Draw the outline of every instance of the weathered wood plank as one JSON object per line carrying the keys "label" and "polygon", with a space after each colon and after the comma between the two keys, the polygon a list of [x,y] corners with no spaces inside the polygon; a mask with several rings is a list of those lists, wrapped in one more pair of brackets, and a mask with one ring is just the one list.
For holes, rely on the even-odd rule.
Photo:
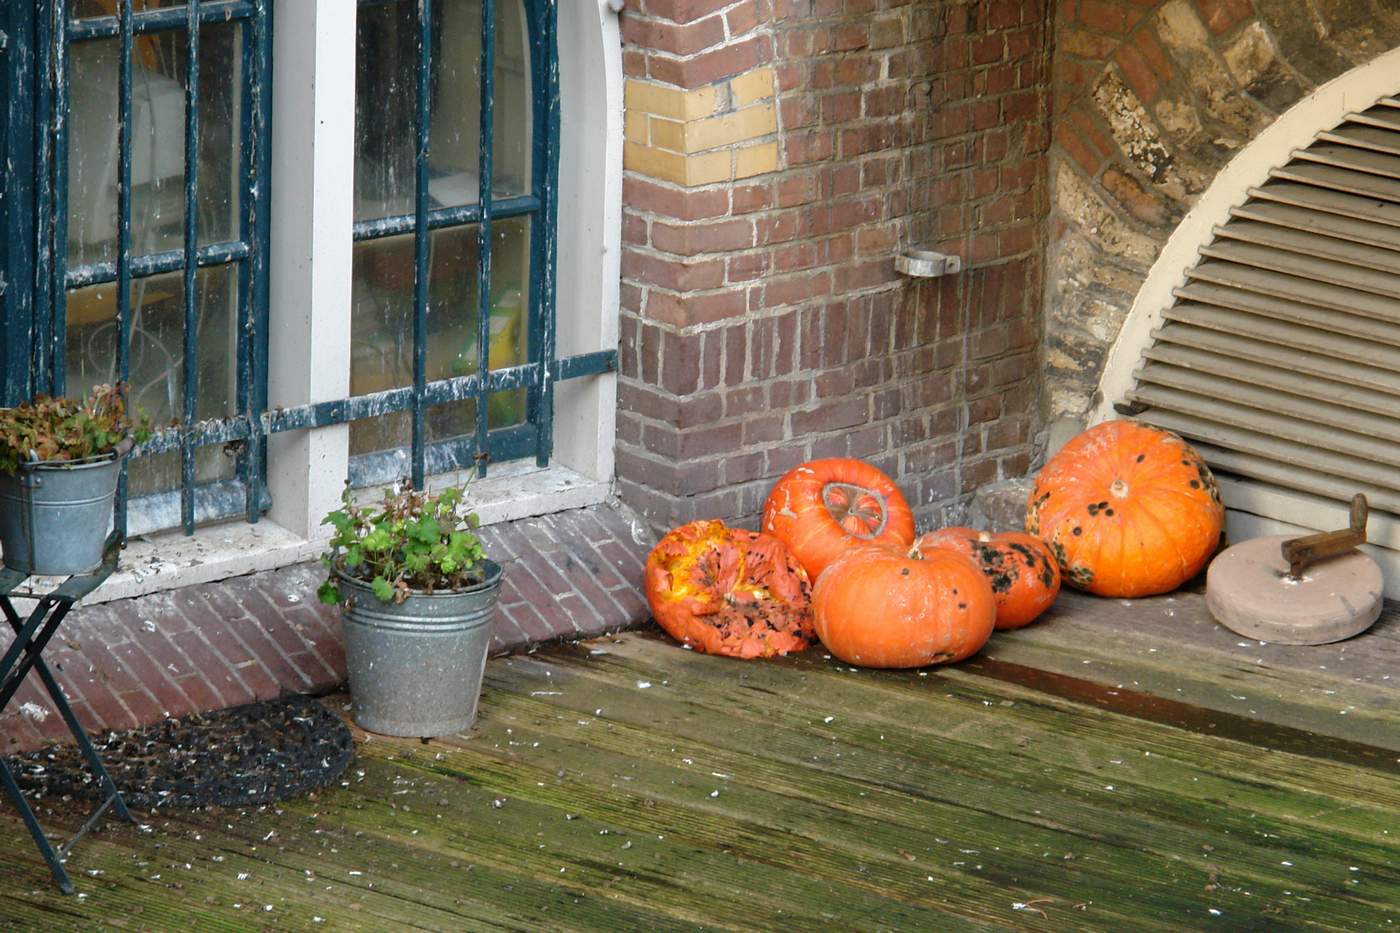
{"label": "weathered wood plank", "polygon": [[1322,646],[1293,646],[1265,644],[1239,636],[1214,623],[1200,593],[1186,592],[1132,601],[1103,599],[1066,590],[1045,617],[1025,629],[997,634],[982,654],[988,658],[1113,685],[1206,708],[1399,750],[1400,732],[1393,725],[1400,717],[1400,614],[1389,609],[1369,632],[1348,641]]}
{"label": "weathered wood plank", "polygon": [[[1007,737],[1013,749],[1025,739],[1052,752],[1027,767],[1018,766],[1015,753],[1003,757],[987,747],[969,747],[963,739],[988,727],[962,728],[956,711],[943,713],[934,731],[881,714],[869,696],[861,707],[828,688],[817,709],[799,702],[796,690],[785,695],[781,708],[735,714],[723,741],[753,755],[784,755],[783,738],[804,727],[827,733],[828,743],[808,742],[824,751],[811,764],[866,779],[865,790],[825,795],[842,807],[866,795],[871,785],[893,784],[919,794],[917,775],[937,774],[937,787],[923,792],[962,808],[959,829],[965,832],[977,823],[975,811],[993,814],[1001,825],[991,831],[991,840],[1006,839],[1006,820],[1065,824],[1096,841],[1114,841],[1123,849],[1159,847],[1165,858],[1178,859],[1181,853],[1196,853],[1203,877],[1212,861],[1228,857],[1234,870],[1266,880],[1280,874],[1283,863],[1308,864],[1296,874],[1291,865],[1280,879],[1298,890],[1305,881],[1326,888],[1350,881],[1350,867],[1365,867],[1381,898],[1400,895],[1395,867],[1396,848],[1385,831],[1392,815],[1382,807],[1356,820],[1358,830],[1381,841],[1350,837],[1336,841],[1327,823],[1306,829],[1291,824],[1297,808],[1350,813],[1358,802],[1316,796],[1297,799],[1262,784],[1279,815],[1268,819],[1253,806],[1241,808],[1240,791],[1259,797],[1259,776],[1229,784],[1180,767],[1165,747],[1135,762],[1120,749],[1067,756],[1058,751],[1062,742],[1043,743],[1041,734],[1021,732]],[[693,703],[694,685],[673,670],[665,688],[657,681],[639,713],[640,723],[656,716],[665,734],[682,737],[718,771],[731,766],[719,750],[700,744],[714,734],[709,715],[671,715],[667,693],[685,696],[684,705]],[[613,698],[587,692],[578,702],[584,706],[599,701],[609,722],[627,714],[626,683]],[[548,679],[565,699],[576,686],[558,667]],[[772,666],[733,668],[742,677],[764,678]],[[1142,786],[1135,771],[1154,774],[1157,786]],[[822,712],[834,711],[843,724],[826,726]],[[880,734],[864,730],[864,721],[875,715]],[[996,703],[988,718],[999,721],[1008,711]],[[1217,852],[1208,856],[1200,848],[1202,840],[1217,844]],[[605,740],[606,730],[591,733],[594,747]],[[763,685],[749,683],[756,695],[772,695]],[[855,726],[846,723],[850,709],[860,709]],[[592,673],[607,670],[607,664],[587,665]],[[684,719],[699,722],[688,731]],[[638,646],[628,639],[622,650]],[[987,845],[976,837],[968,845]],[[1018,839],[1029,831],[1021,824]],[[1189,737],[1206,744],[1216,740]],[[1120,852],[1107,860],[1124,860]]]}
{"label": "weathered wood plank", "polygon": [[[739,663],[695,654],[643,633],[492,662],[479,727],[473,735],[429,743],[374,738],[364,741],[343,786],[274,808],[158,815],[147,832],[111,825],[83,842],[69,864],[86,899],[58,895],[36,853],[19,844],[0,852],[0,922],[23,927],[98,927],[117,918],[139,928],[280,929],[816,929],[1176,929],[1214,924],[1272,929],[1378,929],[1400,923],[1400,773],[1342,743],[1297,755],[1158,721],[1063,690],[1047,692],[967,667],[923,672],[855,671],[814,653],[770,663]],[[45,824],[71,830],[78,811],[56,803]],[[1069,660],[1071,643],[1037,637],[1043,653]],[[25,843],[14,815],[0,809],[0,827]]]}
{"label": "weathered wood plank", "polygon": [[[551,655],[551,662],[576,674],[605,677],[615,667],[618,684],[638,675],[686,694],[712,711],[749,710],[756,716],[780,715],[797,700],[811,696],[818,702],[809,715],[857,711],[856,723],[873,719],[899,724],[895,737],[909,731],[936,736],[976,712],[960,736],[990,749],[1011,750],[1016,729],[1041,729],[1073,741],[1050,746],[1050,756],[1063,755],[1071,746],[1100,755],[1100,761],[1131,751],[1168,761],[1186,762],[1191,768],[1234,782],[1247,775],[1304,792],[1312,790],[1335,794],[1377,812],[1400,807],[1400,789],[1394,779],[1367,769],[1339,770],[1335,761],[1320,762],[1175,728],[1141,724],[1137,720],[1040,693],[1032,689],[970,674],[958,667],[919,672],[863,671],[821,659],[814,653],[763,665],[729,665],[730,678],[709,666],[715,662],[689,652],[673,659],[671,645],[659,639],[633,635],[605,646],[610,655],[593,656],[587,665],[564,651]],[[1020,753],[1038,754],[1034,744]],[[910,709],[918,709],[922,716],[910,717]]]}

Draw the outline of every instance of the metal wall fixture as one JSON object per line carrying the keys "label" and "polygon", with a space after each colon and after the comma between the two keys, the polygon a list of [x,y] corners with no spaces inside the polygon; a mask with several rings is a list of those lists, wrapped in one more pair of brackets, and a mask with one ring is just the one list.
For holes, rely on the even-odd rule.
{"label": "metal wall fixture", "polygon": [[917,278],[930,278],[959,273],[962,268],[962,259],[958,256],[924,249],[908,249],[895,257],[895,268],[900,274]]}

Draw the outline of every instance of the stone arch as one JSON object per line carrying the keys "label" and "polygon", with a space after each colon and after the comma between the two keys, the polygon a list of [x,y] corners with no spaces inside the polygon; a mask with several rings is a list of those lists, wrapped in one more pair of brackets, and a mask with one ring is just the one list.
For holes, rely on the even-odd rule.
{"label": "stone arch", "polygon": [[1104,364],[1149,271],[1178,225],[1193,212],[1217,177],[1246,151],[1261,152],[1251,144],[1284,114],[1323,93],[1330,82],[1400,46],[1400,11],[1387,3],[1323,0],[1070,0],[1056,8],[1054,80],[1054,136],[1051,156],[1052,197],[1046,284],[1047,405],[1050,415],[1081,419],[1092,409]]}
{"label": "stone arch", "polygon": [[1107,355],[1089,422],[1095,423],[1115,416],[1113,404],[1122,400],[1132,381],[1132,372],[1150,339],[1151,330],[1161,323],[1163,310],[1172,302],[1171,290],[1184,282],[1186,270],[1197,261],[1199,249],[1210,240],[1215,227],[1228,221],[1231,209],[1245,202],[1250,189],[1266,181],[1271,170],[1288,161],[1290,153],[1311,143],[1319,132],[1337,126],[1348,113],[1363,110],[1400,89],[1400,47],[1379,55],[1369,63],[1346,72],[1300,100],[1250,142],[1223,168],[1168,238],[1151,267]]}

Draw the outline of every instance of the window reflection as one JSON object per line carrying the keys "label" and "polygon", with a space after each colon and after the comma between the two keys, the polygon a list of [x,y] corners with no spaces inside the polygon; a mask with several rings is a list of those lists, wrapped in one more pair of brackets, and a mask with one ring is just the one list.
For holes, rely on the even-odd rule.
{"label": "window reflection", "polygon": [[[357,31],[355,163],[355,217],[356,221],[414,213],[418,70],[418,4],[401,0],[395,3],[362,4],[358,9]],[[433,5],[430,93],[429,208],[476,204],[479,198],[481,10],[480,0],[447,0]],[[496,198],[527,193],[531,179],[532,114],[528,40],[522,0],[497,5],[495,43],[493,182]]]}

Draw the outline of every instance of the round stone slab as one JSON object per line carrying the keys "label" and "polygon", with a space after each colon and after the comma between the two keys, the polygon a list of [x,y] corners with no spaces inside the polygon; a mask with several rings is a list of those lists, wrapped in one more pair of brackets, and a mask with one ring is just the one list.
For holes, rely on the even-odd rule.
{"label": "round stone slab", "polygon": [[1301,645],[1317,645],[1343,640],[1365,631],[1380,615],[1383,604],[1383,579],[1377,562],[1359,551],[1324,560],[1306,569],[1301,579],[1291,579],[1279,546],[1291,536],[1275,536],[1252,539],[1232,546],[1215,558],[1207,573],[1206,602],[1211,613],[1220,624],[1241,635],[1265,642]]}

